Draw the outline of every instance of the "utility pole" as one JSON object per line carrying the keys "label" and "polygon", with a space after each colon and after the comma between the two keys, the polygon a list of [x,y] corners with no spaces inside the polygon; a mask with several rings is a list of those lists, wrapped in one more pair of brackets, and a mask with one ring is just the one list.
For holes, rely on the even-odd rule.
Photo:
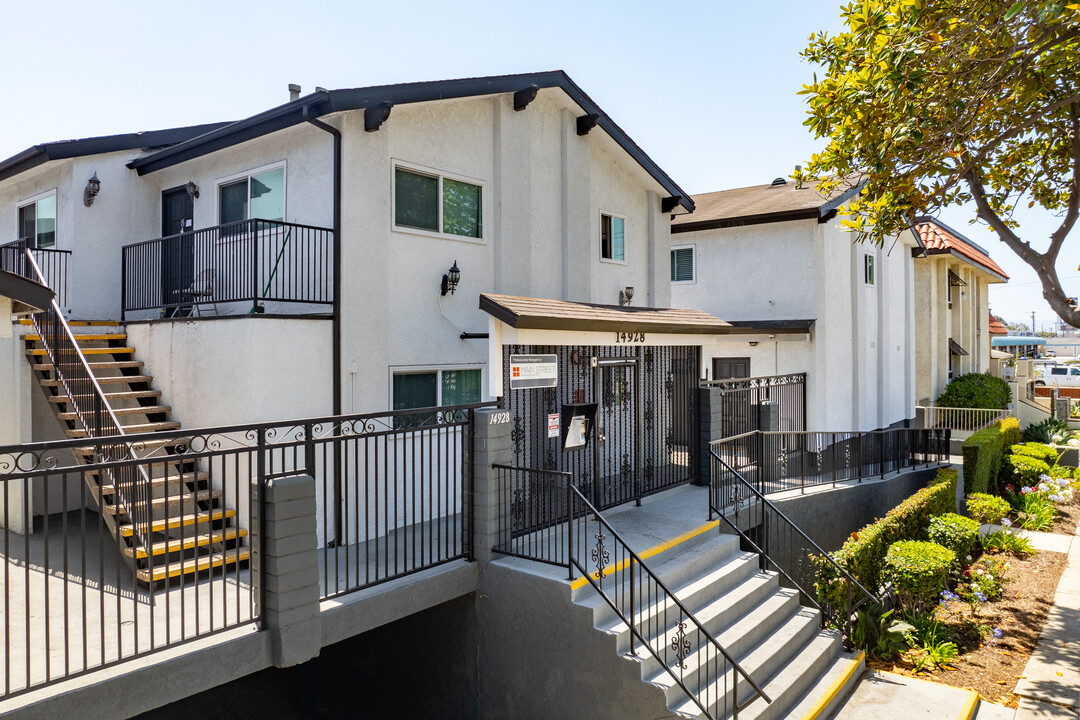
{"label": "utility pole", "polygon": [[1031,327],[1031,331],[1033,335],[1038,334],[1036,333],[1035,320],[1035,311],[1031,311],[1032,320]]}

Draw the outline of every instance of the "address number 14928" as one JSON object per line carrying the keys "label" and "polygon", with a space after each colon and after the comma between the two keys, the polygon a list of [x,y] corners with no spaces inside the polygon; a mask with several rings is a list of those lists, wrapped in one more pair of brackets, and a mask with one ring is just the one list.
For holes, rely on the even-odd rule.
{"label": "address number 14928", "polygon": [[616,343],[645,343],[645,332],[616,332]]}

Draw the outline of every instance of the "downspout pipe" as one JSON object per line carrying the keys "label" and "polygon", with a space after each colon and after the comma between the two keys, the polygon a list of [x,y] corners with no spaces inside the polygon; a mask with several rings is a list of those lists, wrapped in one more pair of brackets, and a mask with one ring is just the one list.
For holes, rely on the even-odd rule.
{"label": "downspout pipe", "polygon": [[[341,339],[341,284],[341,134],[339,130],[313,116],[309,105],[304,105],[302,113],[304,120],[332,135],[334,152],[333,171],[333,307],[332,330],[332,415],[337,416],[342,415]],[[343,525],[341,509],[342,501],[342,471],[341,452],[334,451],[334,482],[333,486],[334,508],[333,516],[334,526],[334,539],[328,545],[341,544]]]}
{"label": "downspout pipe", "polygon": [[339,130],[313,116],[309,105],[304,105],[303,110],[303,117],[306,121],[332,135],[334,147],[333,176],[333,287],[332,352],[332,390],[333,394],[332,415],[342,415],[341,341],[342,337],[341,326],[341,159],[341,134]]}

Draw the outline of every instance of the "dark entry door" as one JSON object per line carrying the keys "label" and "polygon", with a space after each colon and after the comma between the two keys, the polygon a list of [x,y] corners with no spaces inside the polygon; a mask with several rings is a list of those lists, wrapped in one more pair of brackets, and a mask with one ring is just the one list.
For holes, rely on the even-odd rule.
{"label": "dark entry door", "polygon": [[184,186],[164,191],[162,195],[162,242],[161,276],[162,298],[166,317],[191,315],[191,306],[178,292],[191,286],[194,279],[193,199]]}
{"label": "dark entry door", "polygon": [[595,371],[594,396],[598,402],[594,460],[594,504],[599,508],[614,506],[638,497],[643,493],[640,487],[640,454],[642,446],[640,416],[640,366],[636,357],[600,358]]}
{"label": "dark entry door", "polygon": [[[726,392],[722,400],[721,415],[721,423],[722,437],[730,437],[756,429],[756,418],[752,412],[752,393],[743,391]],[[713,359],[713,379],[717,381],[750,378],[750,357],[721,357]]]}

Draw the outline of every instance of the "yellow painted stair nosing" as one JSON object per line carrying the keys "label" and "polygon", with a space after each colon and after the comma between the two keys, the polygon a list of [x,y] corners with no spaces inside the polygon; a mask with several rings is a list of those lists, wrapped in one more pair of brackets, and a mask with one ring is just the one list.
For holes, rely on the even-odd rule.
{"label": "yellow painted stair nosing", "polygon": [[803,717],[802,720],[816,720],[830,704],[849,681],[854,673],[862,664],[865,658],[864,651],[859,651],[842,674],[836,678],[826,691]]}

